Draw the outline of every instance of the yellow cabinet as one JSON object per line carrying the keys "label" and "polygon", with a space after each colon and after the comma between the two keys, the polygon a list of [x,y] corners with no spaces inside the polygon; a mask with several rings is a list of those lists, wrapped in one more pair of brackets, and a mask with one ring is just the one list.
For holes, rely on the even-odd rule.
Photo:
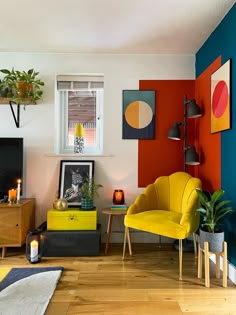
{"label": "yellow cabinet", "polygon": [[97,210],[84,211],[82,210],[70,208],[64,211],[60,211],[51,209],[47,213],[47,230],[96,230],[97,226]]}

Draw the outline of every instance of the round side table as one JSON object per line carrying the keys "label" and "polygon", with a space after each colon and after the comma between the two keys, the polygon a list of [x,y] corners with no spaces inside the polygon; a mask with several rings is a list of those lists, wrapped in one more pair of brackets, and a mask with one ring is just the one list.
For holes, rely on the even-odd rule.
{"label": "round side table", "polygon": [[105,254],[109,253],[108,252],[111,231],[112,223],[113,216],[122,216],[126,215],[127,211],[126,209],[124,210],[113,210],[108,207],[102,210],[102,213],[107,215],[109,216],[108,219],[107,232],[105,248]]}

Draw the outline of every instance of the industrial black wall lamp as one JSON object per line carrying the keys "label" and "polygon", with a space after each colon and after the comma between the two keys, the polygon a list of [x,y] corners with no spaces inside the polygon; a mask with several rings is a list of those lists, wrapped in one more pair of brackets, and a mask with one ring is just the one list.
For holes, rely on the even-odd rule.
{"label": "industrial black wall lamp", "polygon": [[182,125],[184,130],[183,141],[184,165],[184,171],[186,171],[186,165],[196,165],[200,164],[199,159],[199,157],[196,151],[194,146],[188,146],[187,143],[187,118],[194,118],[201,117],[202,115],[200,107],[196,103],[195,99],[193,99],[187,100],[187,96],[185,94],[184,99],[184,121],[182,122],[175,122],[173,126],[169,131],[168,134],[168,138],[174,140],[181,140],[181,135],[180,126]]}

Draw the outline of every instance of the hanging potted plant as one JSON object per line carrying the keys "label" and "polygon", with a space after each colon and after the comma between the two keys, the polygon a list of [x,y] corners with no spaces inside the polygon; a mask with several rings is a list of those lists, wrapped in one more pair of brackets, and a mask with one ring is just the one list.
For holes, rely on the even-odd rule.
{"label": "hanging potted plant", "polygon": [[199,190],[196,190],[200,201],[201,207],[197,209],[201,216],[203,220],[203,222],[200,227],[200,247],[204,250],[204,243],[206,240],[209,244],[209,250],[212,252],[222,252],[222,246],[224,239],[224,231],[222,225],[222,221],[225,216],[230,214],[234,209],[230,206],[231,200],[226,200],[222,199],[222,198],[226,191],[219,189],[212,193],[207,192]]}
{"label": "hanging potted plant", "polygon": [[84,210],[93,210],[94,208],[94,198],[99,196],[98,189],[102,187],[104,187],[100,184],[96,184],[93,177],[86,177],[85,181],[84,182],[80,188],[81,194],[81,209]]}
{"label": "hanging potted plant", "polygon": [[37,72],[33,69],[29,69],[28,71],[23,71],[15,70],[13,67],[11,70],[5,69],[0,70],[5,76],[3,78],[1,82],[1,88],[7,88],[8,92],[7,97],[19,104],[33,104],[42,97],[43,93],[42,86],[44,86],[44,82],[40,79],[37,78],[39,72]]}

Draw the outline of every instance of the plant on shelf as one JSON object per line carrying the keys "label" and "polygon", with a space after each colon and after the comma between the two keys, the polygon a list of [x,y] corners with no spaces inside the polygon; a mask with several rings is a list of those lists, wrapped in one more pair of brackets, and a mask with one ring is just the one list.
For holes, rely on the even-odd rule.
{"label": "plant on shelf", "polygon": [[8,96],[9,92],[9,91],[8,87],[5,87],[1,79],[0,80],[0,97],[2,97],[6,98]]}
{"label": "plant on shelf", "polygon": [[94,209],[94,198],[99,196],[98,189],[102,187],[104,187],[100,184],[96,184],[93,177],[88,177],[88,175],[85,179],[85,180],[80,188],[81,194],[81,209],[84,209],[89,210]]}
{"label": "plant on shelf", "polygon": [[6,75],[2,79],[0,85],[1,90],[8,89],[7,97],[19,104],[27,104],[34,103],[42,97],[43,93],[42,86],[44,86],[44,82],[40,79],[37,78],[39,72],[37,72],[33,69],[29,69],[28,71],[23,71],[15,70],[13,67],[11,70],[5,69],[1,69],[0,72]]}
{"label": "plant on shelf", "polygon": [[200,214],[202,218],[202,223],[200,227],[200,244],[201,248],[204,248],[204,243],[205,241],[209,242],[209,247],[212,252],[222,251],[222,243],[224,240],[224,232],[222,226],[222,222],[225,217],[226,216],[233,212],[233,208],[230,206],[231,200],[225,200],[221,198],[225,195],[225,190],[219,189],[212,193],[200,190],[196,190],[199,198],[200,204],[201,205],[197,210]]}

